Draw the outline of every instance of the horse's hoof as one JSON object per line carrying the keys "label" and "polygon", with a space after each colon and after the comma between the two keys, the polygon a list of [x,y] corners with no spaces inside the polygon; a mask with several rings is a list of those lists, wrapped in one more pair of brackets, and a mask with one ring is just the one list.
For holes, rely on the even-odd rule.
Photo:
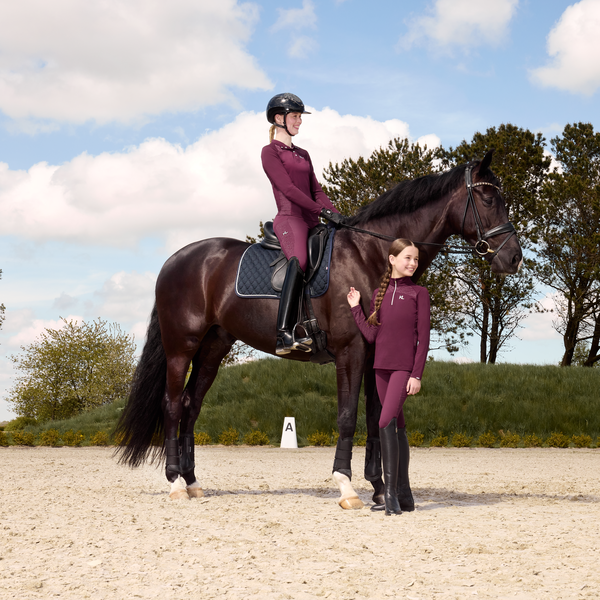
{"label": "horse's hoof", "polygon": [[355,510],[364,508],[364,504],[357,495],[349,498],[343,498],[338,501],[339,506],[343,509],[348,510]]}
{"label": "horse's hoof", "polygon": [[200,498],[204,497],[204,493],[201,487],[188,487],[186,488],[189,498]]}
{"label": "horse's hoof", "polygon": [[372,498],[374,504],[377,505],[383,505],[385,504],[384,497],[383,493],[381,494],[374,494]]}
{"label": "horse's hoof", "polygon": [[178,500],[189,499],[190,497],[187,490],[185,489],[177,489],[171,492],[170,492],[169,496],[171,500]]}

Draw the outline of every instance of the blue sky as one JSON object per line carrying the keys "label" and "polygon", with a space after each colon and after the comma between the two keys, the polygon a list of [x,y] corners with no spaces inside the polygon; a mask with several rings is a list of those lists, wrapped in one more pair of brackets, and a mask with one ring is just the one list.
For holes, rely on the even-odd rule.
{"label": "blue sky", "polygon": [[[232,0],[118,1],[113,3],[28,0],[12,3],[0,2],[0,212],[0,301],[6,305],[6,320],[0,334],[0,421],[12,416],[4,399],[14,377],[8,356],[34,340],[45,327],[58,326],[59,317],[114,320],[142,342],[157,273],[168,256],[186,243],[211,236],[243,237],[257,232],[258,221],[274,217],[274,202],[260,163],[260,148],[268,141],[264,109],[271,95],[285,90],[298,94],[311,109],[296,141],[310,152],[318,172],[330,162],[368,154],[395,136],[452,147],[479,131],[508,122],[544,134],[547,140],[560,133],[567,122],[598,122],[600,77],[600,0],[565,2],[554,0],[454,0],[408,1],[311,0],[236,2]],[[557,364],[561,354],[561,340],[551,327],[551,317],[531,316],[501,361]],[[460,356],[477,358],[477,342],[473,342]]]}

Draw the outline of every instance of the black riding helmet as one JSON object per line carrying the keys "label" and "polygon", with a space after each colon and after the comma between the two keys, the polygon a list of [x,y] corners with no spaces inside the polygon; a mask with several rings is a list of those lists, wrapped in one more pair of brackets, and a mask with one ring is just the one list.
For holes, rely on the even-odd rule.
{"label": "black riding helmet", "polygon": [[[278,127],[284,128],[286,132],[291,135],[287,129],[286,120],[287,113],[296,112],[303,114],[312,114],[305,110],[305,107],[301,99],[296,95],[289,93],[283,93],[275,96],[269,101],[266,112],[267,120],[272,124]],[[278,125],[275,121],[275,115],[282,114],[284,115],[284,126]]]}

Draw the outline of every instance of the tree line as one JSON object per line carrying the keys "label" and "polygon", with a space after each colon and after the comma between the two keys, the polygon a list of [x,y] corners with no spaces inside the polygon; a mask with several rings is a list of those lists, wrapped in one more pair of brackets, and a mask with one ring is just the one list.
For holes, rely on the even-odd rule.
{"label": "tree line", "polygon": [[491,148],[495,149],[492,169],[502,182],[502,192],[509,217],[517,229],[524,254],[523,264],[517,275],[505,276],[493,274],[488,263],[476,256],[447,257],[439,255],[419,281],[429,288],[432,302],[432,330],[440,346],[454,353],[474,335],[479,337],[480,363],[496,363],[500,351],[508,349],[510,339],[517,335],[524,319],[530,312],[547,310],[534,300],[542,285],[554,292],[553,327],[563,338],[564,351],[560,363],[563,367],[576,364],[592,367],[600,362],[600,136],[589,123],[567,124],[561,135],[551,139],[549,148],[543,135],[509,124],[490,128],[453,148],[428,148],[401,138],[394,139],[367,158],[348,159],[324,169],[324,190],[341,213],[351,215],[401,181],[436,173],[481,157]]}

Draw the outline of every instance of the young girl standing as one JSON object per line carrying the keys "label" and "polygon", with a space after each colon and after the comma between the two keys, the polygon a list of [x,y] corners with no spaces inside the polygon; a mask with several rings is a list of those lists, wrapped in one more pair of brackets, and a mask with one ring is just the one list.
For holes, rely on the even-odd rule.
{"label": "young girl standing", "polygon": [[[377,390],[382,406],[379,428],[384,477],[385,515],[401,514],[402,510],[409,511],[414,510],[414,502],[408,480],[409,446],[406,434],[403,406],[407,396],[417,394],[421,387],[421,379],[429,349],[430,327],[430,307],[429,294],[424,287],[416,285],[411,279],[418,265],[419,251],[410,240],[396,239],[389,248],[388,267],[381,280],[380,286],[372,295],[369,319],[365,318],[360,302],[360,292],[351,287],[347,297],[354,318],[362,334],[369,343],[375,343],[375,357],[374,366]],[[374,506],[372,510],[381,510]]]}

